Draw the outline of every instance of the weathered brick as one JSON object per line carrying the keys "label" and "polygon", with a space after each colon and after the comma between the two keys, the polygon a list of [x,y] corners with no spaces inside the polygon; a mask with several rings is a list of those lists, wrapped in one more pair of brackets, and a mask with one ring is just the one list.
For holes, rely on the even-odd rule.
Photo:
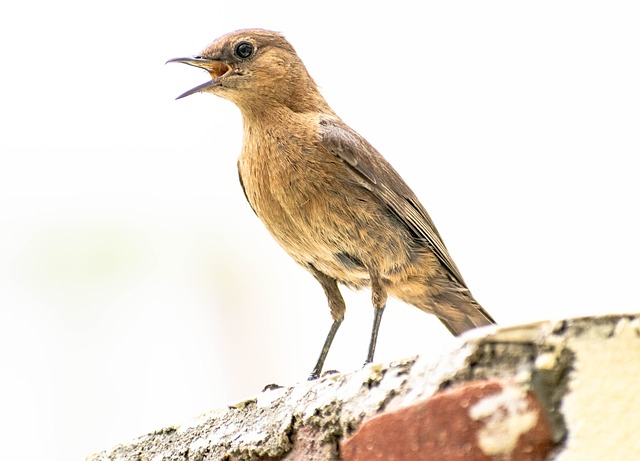
{"label": "weathered brick", "polygon": [[379,459],[389,461],[543,461],[552,447],[550,428],[542,405],[533,394],[509,382],[492,380],[471,382],[439,393],[424,401],[408,407],[376,416],[361,425],[357,431],[340,446],[343,461],[369,461]]}

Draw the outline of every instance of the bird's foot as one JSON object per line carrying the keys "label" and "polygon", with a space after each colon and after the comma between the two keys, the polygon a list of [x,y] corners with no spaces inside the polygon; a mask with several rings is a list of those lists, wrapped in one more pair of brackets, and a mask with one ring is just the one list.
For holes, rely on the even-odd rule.
{"label": "bird's foot", "polygon": [[311,381],[317,379],[321,377],[323,378],[332,375],[341,373],[337,370],[326,370],[320,375],[319,375],[314,372],[312,372],[307,381]]}
{"label": "bird's foot", "polygon": [[264,392],[278,389],[283,388],[283,386],[273,383],[272,383],[264,386],[264,387],[262,390],[262,392]]}

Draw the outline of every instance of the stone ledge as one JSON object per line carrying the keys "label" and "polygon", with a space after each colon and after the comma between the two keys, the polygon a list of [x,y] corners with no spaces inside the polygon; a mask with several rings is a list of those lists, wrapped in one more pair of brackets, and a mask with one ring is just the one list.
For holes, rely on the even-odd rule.
{"label": "stone ledge", "polygon": [[336,374],[311,382],[267,390],[251,399],[210,412],[181,425],[163,429],[89,457],[89,461],[118,460],[150,460],[308,461],[389,459],[418,461],[425,460],[561,460],[638,459],[640,451],[638,415],[640,411],[640,318],[639,314],[583,318],[503,328],[483,328],[463,336],[455,349],[441,357],[417,357],[365,368],[350,374]]}

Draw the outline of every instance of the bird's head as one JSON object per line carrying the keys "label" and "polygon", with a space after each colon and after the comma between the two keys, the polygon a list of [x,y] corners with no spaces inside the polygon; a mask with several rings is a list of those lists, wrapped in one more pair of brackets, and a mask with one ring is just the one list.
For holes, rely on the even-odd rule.
{"label": "bird's head", "polygon": [[219,38],[210,45],[198,56],[172,59],[166,62],[179,62],[206,70],[212,76],[210,80],[180,95],[177,99],[201,92],[211,93],[232,101],[243,110],[252,110],[257,107],[267,107],[275,105],[282,105],[297,112],[328,108],[316,85],[290,43],[280,33],[258,29],[248,29],[233,32]]}

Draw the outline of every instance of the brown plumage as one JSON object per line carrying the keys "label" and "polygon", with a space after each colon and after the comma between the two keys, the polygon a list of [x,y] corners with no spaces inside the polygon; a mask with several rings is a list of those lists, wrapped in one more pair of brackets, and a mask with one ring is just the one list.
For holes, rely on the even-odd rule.
{"label": "brown plumage", "polygon": [[338,288],[338,282],[354,289],[371,286],[375,317],[366,363],[372,361],[381,317],[388,294],[436,316],[456,336],[472,328],[493,323],[493,319],[473,298],[428,214],[415,195],[389,163],[362,137],[343,122],[328,105],[293,48],[281,34],[264,30],[240,30],[221,37],[203,51],[200,56],[170,60],[206,69],[211,75],[211,80],[183,94],[179,98],[198,92],[209,92],[234,102],[241,109],[244,128],[243,145],[238,164],[240,180],[249,204],[279,244],[317,279],[324,289],[334,321],[311,378],[319,376],[332,340],[344,316],[345,304]]}

